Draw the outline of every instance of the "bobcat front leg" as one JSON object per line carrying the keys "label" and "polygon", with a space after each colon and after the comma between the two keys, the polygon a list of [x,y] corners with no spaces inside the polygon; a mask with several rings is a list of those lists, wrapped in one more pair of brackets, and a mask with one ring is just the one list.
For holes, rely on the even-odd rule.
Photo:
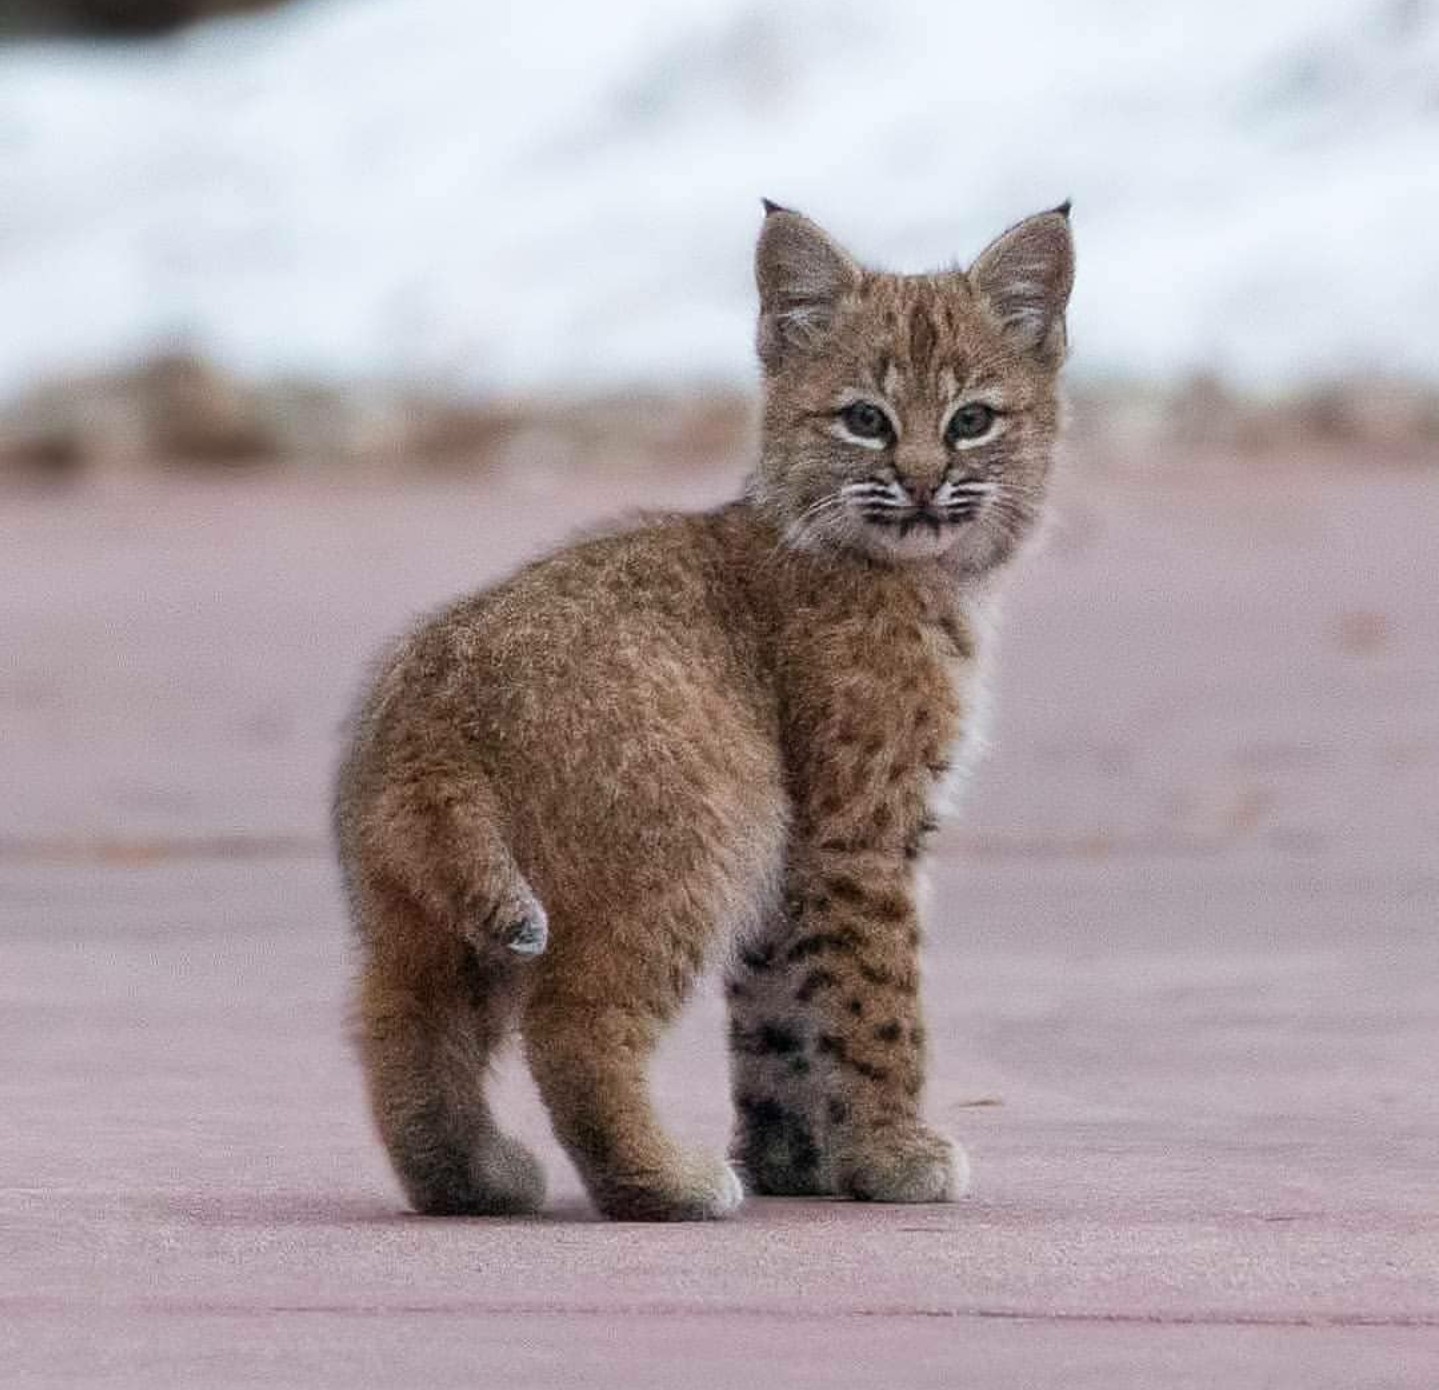
{"label": "bobcat front leg", "polygon": [[729,1039],[732,1089],[737,1119],[731,1157],[742,1167],[749,1190],[762,1195],[823,1195],[836,1191],[821,1148],[826,1129],[826,1103],[809,1006],[818,989],[837,977],[812,963],[786,959],[795,939],[794,917],[787,912],[775,915],[762,932],[746,940],[736,956],[726,988],[730,1018]]}
{"label": "bobcat front leg", "polygon": [[820,850],[794,871],[795,931],[785,951],[785,964],[804,971],[796,993],[808,1012],[816,1069],[824,1095],[823,1167],[835,1190],[860,1199],[895,1202],[951,1201],[967,1189],[967,1164],[961,1149],[923,1123],[921,1112],[925,1065],[925,1038],[919,994],[918,951],[921,937],[910,866],[879,851],[839,853]]}
{"label": "bobcat front leg", "polygon": [[793,1195],[844,1194],[878,1201],[913,1202],[953,1200],[968,1186],[963,1151],[927,1127],[920,1116],[925,1060],[925,1039],[919,997],[918,949],[920,940],[910,864],[902,857],[878,851],[819,851],[794,865],[785,915],[740,952],[728,988],[731,1022],[731,1060],[737,1121],[734,1151],[756,1193]]}
{"label": "bobcat front leg", "polygon": [[[881,575],[863,596],[850,596],[851,611],[824,626],[811,614],[809,631],[818,648],[792,674],[786,702],[795,714],[787,760],[794,815],[788,852],[784,924],[739,960],[736,1041],[762,1057],[736,1063],[742,1152],[752,1168],[762,1155],[784,1191],[819,1190],[884,1201],[949,1201],[966,1189],[964,1153],[921,1121],[926,1044],[919,997],[920,926],[916,902],[916,867],[934,823],[930,810],[965,718],[954,678],[963,632],[941,606],[938,620],[902,589],[880,596]],[[913,600],[912,620],[894,621],[862,609],[884,597],[887,612],[900,613]]]}

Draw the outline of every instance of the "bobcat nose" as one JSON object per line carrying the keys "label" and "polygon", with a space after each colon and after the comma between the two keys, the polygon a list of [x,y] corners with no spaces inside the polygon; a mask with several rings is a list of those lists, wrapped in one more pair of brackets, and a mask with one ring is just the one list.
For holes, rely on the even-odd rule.
{"label": "bobcat nose", "polygon": [[929,481],[915,480],[906,480],[905,489],[914,506],[921,509],[927,508],[932,501],[935,493],[935,485]]}

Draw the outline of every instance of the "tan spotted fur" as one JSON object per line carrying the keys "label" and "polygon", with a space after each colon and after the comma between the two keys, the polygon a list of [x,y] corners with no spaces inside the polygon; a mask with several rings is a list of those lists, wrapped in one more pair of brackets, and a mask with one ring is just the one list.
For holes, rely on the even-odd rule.
{"label": "tan spotted fur", "polygon": [[[726,1215],[743,1195],[737,1172],[717,1154],[685,1152],[667,1137],[648,1096],[647,1068],[655,1045],[707,965],[727,970],[736,1127],[733,1157],[751,1190],[905,1201],[949,1200],[966,1182],[962,1152],[925,1124],[916,873],[942,797],[977,747],[998,579],[1040,513],[1055,438],[1072,256],[1067,208],[1029,218],[1001,237],[966,271],[910,276],[865,270],[805,217],[769,204],[756,256],[765,393],[760,459],[742,498],[707,514],[657,516],[559,551],[422,624],[386,657],[355,718],[338,785],[334,824],[362,957],[355,1024],[376,1123],[411,1203],[425,1213],[498,1213],[534,1210],[545,1186],[537,1159],[499,1128],[484,1095],[487,1065],[516,1029],[561,1141],[601,1210],[615,1217],[681,1219]],[[944,433],[958,405],[980,399],[998,412],[990,435],[960,443]],[[880,442],[851,435],[857,401],[878,406],[893,427]]]}

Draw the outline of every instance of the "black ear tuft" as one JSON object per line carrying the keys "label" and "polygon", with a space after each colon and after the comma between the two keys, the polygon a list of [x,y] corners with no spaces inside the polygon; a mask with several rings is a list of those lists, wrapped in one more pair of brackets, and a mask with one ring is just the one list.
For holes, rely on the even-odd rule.
{"label": "black ear tuft", "polygon": [[1072,208],[1072,200],[1067,198],[1052,211],[1068,220],[1070,216]]}
{"label": "black ear tuft", "polygon": [[780,212],[786,212],[791,210],[781,205],[766,197],[762,197],[761,200],[764,211],[767,216]]}

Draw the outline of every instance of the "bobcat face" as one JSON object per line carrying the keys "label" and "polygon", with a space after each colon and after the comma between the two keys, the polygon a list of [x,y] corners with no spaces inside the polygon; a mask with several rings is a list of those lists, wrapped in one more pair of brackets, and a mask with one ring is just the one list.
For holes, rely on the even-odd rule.
{"label": "bobcat face", "polygon": [[940,558],[962,574],[981,573],[1006,560],[1033,525],[1042,502],[1057,425],[1057,375],[1064,356],[1064,314],[1074,269],[1066,208],[1028,219],[997,240],[968,271],[904,277],[864,270],[807,218],[771,205],[756,255],[761,304],[759,349],[766,376],[764,452],[756,492],[778,515],[788,542],[799,548],[849,547],[890,562]]}

